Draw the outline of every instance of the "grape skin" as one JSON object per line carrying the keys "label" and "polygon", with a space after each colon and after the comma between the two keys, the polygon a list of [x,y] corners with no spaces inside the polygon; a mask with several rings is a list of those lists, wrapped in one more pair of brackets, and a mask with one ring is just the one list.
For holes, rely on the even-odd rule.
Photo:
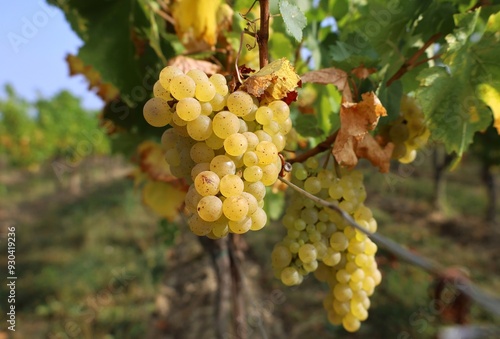
{"label": "grape skin", "polygon": [[226,217],[231,221],[240,221],[244,219],[248,212],[248,202],[243,196],[239,195],[237,196],[231,196],[224,200],[223,205],[223,212]]}
{"label": "grape skin", "polygon": [[160,98],[150,98],[146,103],[143,109],[143,114],[146,121],[151,125],[155,127],[161,127],[165,126],[171,122],[172,118],[172,113],[170,112],[170,108],[167,102]]}
{"label": "grape skin", "polygon": [[196,84],[192,78],[186,75],[178,75],[171,80],[169,88],[171,94],[175,99],[180,100],[186,98],[190,98],[194,97],[195,92]]}
{"label": "grape skin", "polygon": [[211,222],[218,220],[222,215],[222,202],[219,197],[213,196],[206,196],[199,200],[197,207],[197,211],[200,217],[201,218],[206,221]]}

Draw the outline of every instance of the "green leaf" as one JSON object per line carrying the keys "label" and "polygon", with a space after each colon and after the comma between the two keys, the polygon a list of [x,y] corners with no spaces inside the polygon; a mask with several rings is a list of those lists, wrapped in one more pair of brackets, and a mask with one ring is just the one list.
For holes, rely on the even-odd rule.
{"label": "green leaf", "polygon": [[500,54],[500,37],[498,33],[500,26],[500,13],[492,14],[485,25],[479,9],[473,12],[455,15],[456,30],[445,38],[448,43],[448,49],[445,53],[443,59],[447,68],[436,67],[422,71],[418,77],[421,83],[421,87],[417,92],[417,96],[428,119],[433,137],[444,142],[448,152],[456,151],[460,156],[472,141],[474,133],[485,129],[491,124],[492,115],[486,104],[495,105],[496,101],[492,93],[500,92],[498,55]]}
{"label": "green leaf", "polygon": [[399,116],[401,99],[403,94],[403,87],[401,81],[397,80],[391,84],[391,86],[387,87],[385,80],[382,84],[376,93],[382,104],[386,108],[389,119],[382,119],[381,123],[385,122],[389,122]]}
{"label": "green leaf", "polygon": [[367,67],[375,67],[380,58],[379,54],[373,49],[368,41],[361,35],[357,33],[351,33],[342,41],[336,41],[330,48],[330,56],[332,60],[338,62],[334,65],[347,71],[362,64]]}
{"label": "green leaf", "polygon": [[300,8],[295,5],[291,4],[288,1],[284,0],[279,2],[280,13],[284,21],[288,34],[295,38],[298,42],[302,41],[303,34],[302,32],[307,24],[307,20]]}
{"label": "green leaf", "polygon": [[431,3],[429,7],[422,14],[422,18],[416,26],[414,34],[425,36],[430,36],[438,32],[444,35],[452,32],[455,26],[452,15],[456,13],[456,9],[454,5],[448,2],[435,1]]}
{"label": "green leaf", "polygon": [[470,67],[457,74],[451,74],[441,67],[435,67],[423,70],[419,76],[421,87],[417,92],[417,97],[425,115],[428,121],[428,125],[431,131],[431,138],[444,143],[448,153],[456,152],[460,157],[472,142],[475,132],[485,129],[491,122],[491,113],[485,105],[475,94],[475,89],[470,82]]}
{"label": "green leaf", "polygon": [[449,47],[444,59],[449,61],[454,58],[454,53],[458,52],[461,48],[467,48],[471,35],[475,32],[476,24],[477,26],[480,10],[476,10],[476,11],[463,14],[458,14],[454,16],[455,22],[457,29],[451,34],[446,37]]}
{"label": "green leaf", "polygon": [[85,42],[80,49],[78,55],[86,64],[91,65],[99,71],[104,81],[109,82],[116,86],[129,105],[138,104],[151,94],[154,80],[149,77],[152,72],[157,75],[162,63],[155,50],[159,53],[167,51],[171,54],[165,56],[166,58],[171,57],[174,51],[166,46],[161,46],[157,38],[152,40],[154,50],[150,45],[149,32],[150,38],[159,34],[158,28],[149,21],[155,18],[144,12],[145,5],[143,1],[137,0],[122,1],[118,0],[110,0],[105,2],[94,0],[69,0],[57,3],[63,10],[72,27]]}
{"label": "green leaf", "polygon": [[331,6],[331,15],[337,20],[339,20],[343,18],[348,13],[349,9],[349,4],[348,0],[335,0]]}
{"label": "green leaf", "polygon": [[321,98],[320,103],[320,108],[317,113],[320,124],[320,128],[327,134],[328,134],[340,127],[340,117],[339,113],[340,109],[340,104],[342,99],[342,95],[340,91],[334,86],[322,86],[321,92],[319,94]]}
{"label": "green leaf", "polygon": [[264,210],[271,220],[279,220],[283,213],[285,206],[285,197],[284,192],[273,193],[271,188],[267,188],[267,191],[265,197]]}
{"label": "green leaf", "polygon": [[271,35],[269,42],[269,48],[270,54],[273,60],[276,60],[284,57],[289,59],[291,56],[294,50],[289,38],[282,33],[276,32]]}
{"label": "green leaf", "polygon": [[313,34],[308,34],[307,38],[305,41],[305,47],[311,52],[311,56],[313,63],[314,68],[317,69],[321,68],[322,62],[321,58],[322,60],[321,50],[318,41]]}
{"label": "green leaf", "polygon": [[299,114],[296,119],[294,126],[299,134],[305,137],[319,137],[323,135],[323,131],[319,127],[318,118],[314,115],[307,114],[309,115]]}

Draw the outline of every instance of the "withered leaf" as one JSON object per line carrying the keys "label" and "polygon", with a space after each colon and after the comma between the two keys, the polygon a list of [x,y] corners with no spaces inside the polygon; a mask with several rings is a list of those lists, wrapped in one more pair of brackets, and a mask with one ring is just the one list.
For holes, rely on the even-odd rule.
{"label": "withered leaf", "polygon": [[289,93],[295,91],[300,80],[299,76],[295,72],[293,67],[287,59],[283,58],[272,62],[245,80],[243,85],[248,93],[261,99],[261,101],[266,102],[287,98]]}
{"label": "withered leaf", "polygon": [[190,70],[194,69],[198,69],[204,72],[208,75],[211,75],[220,72],[220,66],[210,62],[203,60],[199,60],[187,57],[180,55],[182,56],[177,56],[169,60],[168,65],[171,66],[175,66],[180,69],[184,72],[188,72]]}
{"label": "withered leaf", "polygon": [[391,156],[394,148],[394,143],[389,143],[384,146],[382,146],[375,140],[371,134],[367,134],[358,144],[356,150],[356,154],[357,158],[365,158],[371,162],[375,167],[378,167],[380,172],[385,173],[389,172]]}
{"label": "withered leaf", "polygon": [[138,156],[136,160],[139,166],[141,172],[146,174],[150,180],[165,182],[173,184],[175,187],[184,189],[188,187],[183,180],[177,178],[171,174],[169,165],[165,160],[164,153],[165,151],[160,144],[150,141],[143,141],[137,148],[137,152]]}
{"label": "withered leaf", "polygon": [[377,69],[373,68],[367,68],[363,65],[361,65],[351,70],[351,73],[361,80],[368,78],[369,75],[375,73]]}
{"label": "withered leaf", "polygon": [[341,126],[333,148],[333,154],[339,164],[349,167],[353,167],[358,163],[358,158],[363,157],[369,160],[383,172],[389,171],[389,163],[392,152],[393,145],[389,144],[382,148],[373,138],[368,132],[376,127],[380,116],[384,116],[388,114],[380,101],[373,92],[362,94],[362,101],[359,103],[345,102],[341,104],[340,114]]}
{"label": "withered leaf", "polygon": [[328,84],[332,84],[336,86],[338,90],[342,93],[344,100],[348,101],[352,101],[352,94],[351,90],[349,86],[348,78],[348,74],[343,70],[332,67],[319,70],[313,71],[308,72],[301,76],[301,80],[305,83],[307,82],[321,84],[325,85]]}

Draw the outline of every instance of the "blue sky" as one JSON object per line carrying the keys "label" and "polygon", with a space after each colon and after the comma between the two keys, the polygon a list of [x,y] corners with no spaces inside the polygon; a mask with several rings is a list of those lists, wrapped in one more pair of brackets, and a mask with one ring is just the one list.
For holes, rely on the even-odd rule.
{"label": "blue sky", "polygon": [[9,1],[8,5],[4,4],[0,16],[0,97],[4,96],[4,83],[11,83],[21,96],[30,100],[35,100],[38,96],[49,97],[63,89],[67,89],[82,99],[83,106],[90,109],[100,109],[104,103],[93,93],[88,91],[85,79],[81,76],[70,77],[67,64],[64,59],[68,53],[76,54],[82,42],[67,23],[61,10],[49,5],[43,0],[24,0],[22,1]]}

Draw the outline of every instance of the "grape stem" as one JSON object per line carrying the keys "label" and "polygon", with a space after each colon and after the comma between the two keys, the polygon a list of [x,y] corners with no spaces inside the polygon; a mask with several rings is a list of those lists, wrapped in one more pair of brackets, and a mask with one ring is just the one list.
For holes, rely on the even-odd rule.
{"label": "grape stem", "polygon": [[302,162],[315,155],[323,152],[331,148],[338,134],[338,130],[337,130],[323,141],[311,149],[293,159],[288,160],[288,162],[292,164],[298,162]]}
{"label": "grape stem", "polygon": [[[296,191],[315,202],[335,211],[350,225],[361,232],[365,234],[378,245],[383,247],[387,250],[401,259],[406,261],[411,264],[421,268],[433,275],[443,278],[448,277],[445,268],[440,264],[415,253],[411,252],[392,240],[378,233],[372,233],[361,226],[346,212],[337,206],[316,196],[309,193],[282,177],[279,177],[280,180]],[[500,316],[500,300],[499,298],[486,293],[480,289],[474,284],[463,277],[456,277],[453,282],[454,287],[488,310]]]}

